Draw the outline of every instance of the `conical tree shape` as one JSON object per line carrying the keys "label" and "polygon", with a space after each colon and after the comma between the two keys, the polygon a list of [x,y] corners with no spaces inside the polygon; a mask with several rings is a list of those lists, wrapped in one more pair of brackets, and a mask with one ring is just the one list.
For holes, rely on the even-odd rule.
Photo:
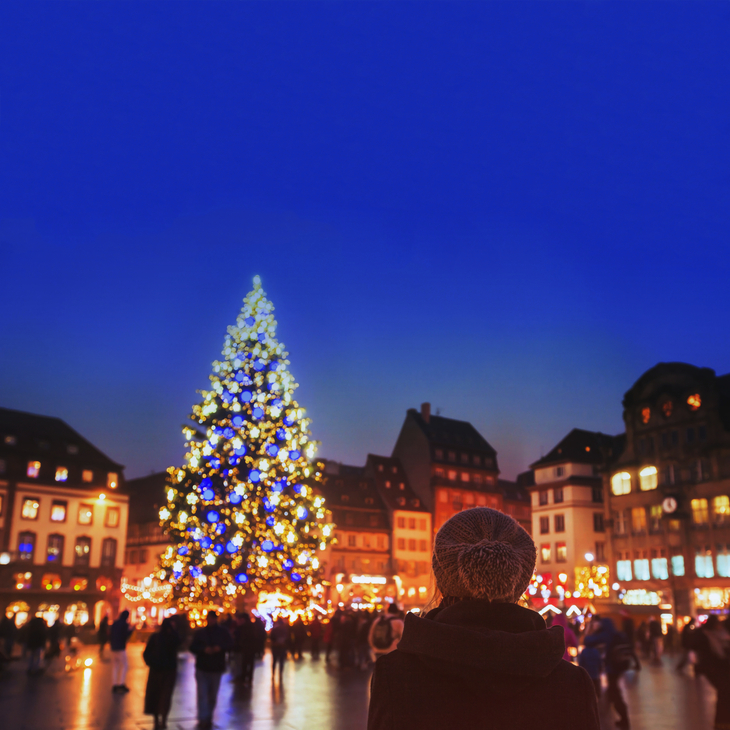
{"label": "conical tree shape", "polygon": [[319,573],[318,551],[324,550],[332,535],[323,497],[313,494],[312,485],[321,476],[312,462],[316,444],[309,438],[309,422],[292,395],[297,386],[288,369],[287,353],[277,339],[272,303],[267,299],[257,275],[235,325],[228,328],[221,361],[214,361],[210,390],[201,392],[204,400],[193,408],[191,419],[199,425],[184,428],[187,444],[186,467],[168,469],[167,506],[160,510],[160,522],[173,543],[161,559],[162,570],[174,586],[179,609],[215,603],[227,606],[239,592],[277,588],[291,595],[310,593]]}

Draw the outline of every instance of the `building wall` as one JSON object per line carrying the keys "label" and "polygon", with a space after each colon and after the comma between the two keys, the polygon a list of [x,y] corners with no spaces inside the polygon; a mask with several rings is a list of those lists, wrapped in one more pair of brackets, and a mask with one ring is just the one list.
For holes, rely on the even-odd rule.
{"label": "building wall", "polygon": [[565,479],[571,476],[594,476],[594,468],[592,464],[572,463],[566,463],[564,464],[557,464],[546,467],[535,469],[535,483],[538,484],[553,482],[560,479]]}
{"label": "building wall", "polygon": [[424,603],[428,592],[431,570],[432,535],[431,514],[421,511],[395,510],[393,514],[393,558],[394,568],[401,582],[399,597],[407,608]]}
{"label": "building wall", "polygon": [[408,413],[404,422],[393,451],[392,456],[399,459],[408,477],[409,483],[412,489],[432,513],[434,508],[434,495],[431,485],[430,446],[427,438],[412,416]]}
{"label": "building wall", "polygon": [[433,528],[434,535],[442,525],[450,518],[462,510],[480,506],[484,506],[499,510],[503,509],[503,502],[501,494],[493,493],[478,492],[468,488],[468,482],[461,486],[462,483],[445,484],[437,482],[435,488],[435,508]]}

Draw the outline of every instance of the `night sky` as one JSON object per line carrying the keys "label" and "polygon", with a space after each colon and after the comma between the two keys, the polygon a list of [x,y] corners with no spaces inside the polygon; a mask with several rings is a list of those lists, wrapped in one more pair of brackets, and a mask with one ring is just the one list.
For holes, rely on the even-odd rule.
{"label": "night sky", "polygon": [[730,233],[730,6],[726,3],[249,3],[5,3],[0,13],[0,405],[61,417],[137,477],[182,461],[182,426],[256,273],[275,305],[280,329],[321,456],[362,465],[368,452],[390,454],[407,409],[427,400],[445,416],[470,420],[498,451],[503,476],[515,477],[574,427],[617,433],[623,430],[621,396],[646,369],[661,361],[682,361],[730,372],[728,336]]}

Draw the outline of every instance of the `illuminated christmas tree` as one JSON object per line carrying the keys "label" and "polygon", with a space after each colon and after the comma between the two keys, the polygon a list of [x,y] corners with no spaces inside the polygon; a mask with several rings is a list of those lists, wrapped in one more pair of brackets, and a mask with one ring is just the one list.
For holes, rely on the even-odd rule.
{"label": "illuminated christmas tree", "polygon": [[292,396],[297,386],[288,369],[287,353],[277,339],[272,303],[267,299],[258,275],[234,326],[229,327],[223,349],[223,360],[213,362],[212,389],[201,392],[203,401],[193,407],[192,425],[185,428],[187,466],[168,469],[167,505],[160,510],[160,522],[173,543],[162,557],[161,569],[174,586],[178,607],[184,610],[213,604],[229,606],[234,596],[247,590],[278,590],[291,595],[311,595],[319,571],[318,551],[324,550],[332,535],[322,497],[314,495],[312,486],[321,476],[312,461],[316,445],[309,437],[309,420]]}

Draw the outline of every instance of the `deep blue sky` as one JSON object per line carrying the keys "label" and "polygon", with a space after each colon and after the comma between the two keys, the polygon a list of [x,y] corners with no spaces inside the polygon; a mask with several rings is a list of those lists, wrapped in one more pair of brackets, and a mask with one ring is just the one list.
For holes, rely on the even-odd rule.
{"label": "deep blue sky", "polygon": [[621,396],[644,371],[659,361],[679,360],[730,372],[728,333],[730,234],[730,5],[723,3],[231,3],[4,3],[0,13],[0,405],[62,417],[137,476],[181,461],[181,427],[256,273],[276,305],[280,338],[287,344],[301,402],[311,415],[321,455],[361,465],[367,452],[390,453],[407,408],[428,400],[446,416],[471,420],[498,450],[504,476],[513,477],[575,426],[612,433],[622,430]]}

